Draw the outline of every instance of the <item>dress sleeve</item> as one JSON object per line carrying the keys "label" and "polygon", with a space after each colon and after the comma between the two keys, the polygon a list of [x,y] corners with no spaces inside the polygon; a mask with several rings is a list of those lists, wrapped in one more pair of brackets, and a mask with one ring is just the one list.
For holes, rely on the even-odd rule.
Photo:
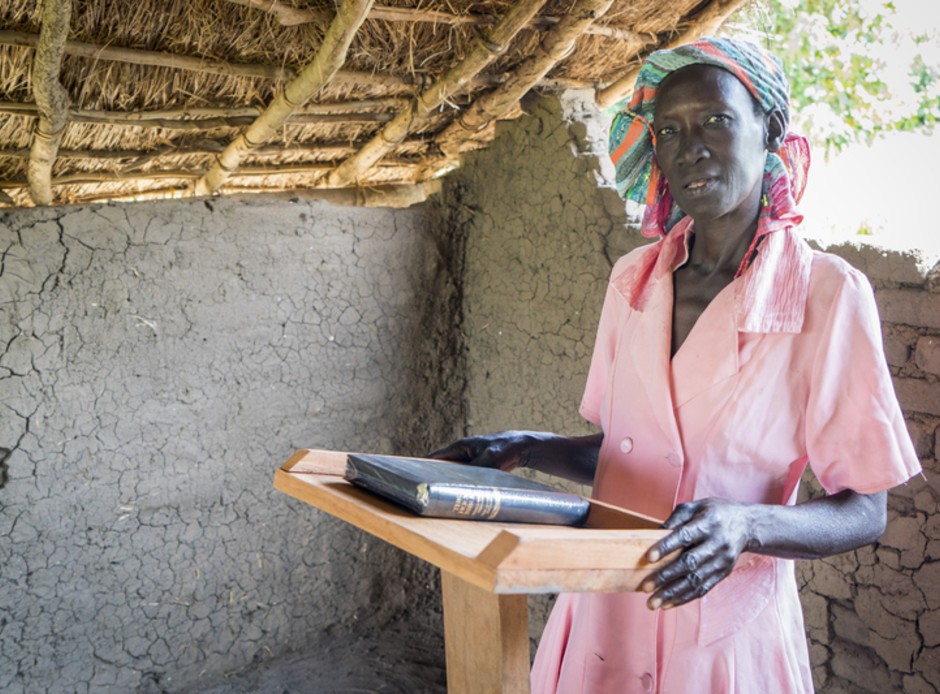
{"label": "dress sleeve", "polygon": [[625,256],[615,266],[608,284],[595,340],[592,358],[586,384],[579,411],[585,419],[599,426],[603,426],[600,415],[602,404],[605,400],[611,379],[618,338],[618,328],[624,324],[629,307],[625,298],[614,285],[613,280],[623,269],[629,256]]}
{"label": "dress sleeve", "polygon": [[893,386],[883,350],[881,328],[872,290],[865,276],[850,268],[832,296],[813,364],[806,417],[807,452],[810,465],[821,484],[831,494],[846,489],[868,494],[887,490],[908,480],[921,471]]}

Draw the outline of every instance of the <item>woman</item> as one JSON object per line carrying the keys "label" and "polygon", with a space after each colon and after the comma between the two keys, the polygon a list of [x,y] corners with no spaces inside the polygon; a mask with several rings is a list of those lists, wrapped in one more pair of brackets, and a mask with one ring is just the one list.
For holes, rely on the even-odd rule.
{"label": "woman", "polygon": [[[561,595],[540,641],[532,674],[533,692],[803,692],[813,690],[792,558],[816,558],[847,551],[876,540],[885,528],[886,491],[920,471],[882,354],[880,328],[871,290],[865,277],[836,257],[811,250],[794,232],[801,219],[796,209],[809,161],[805,140],[788,133],[788,87],[779,61],[753,44],[729,39],[705,39],[686,46],[652,54],[642,66],[628,109],[614,120],[610,146],[622,195],[646,205],[643,233],[665,237],[620,259],[612,271],[580,412],[604,431],[596,436],[570,437],[534,432],[506,432],[461,440],[436,453],[437,457],[508,469],[521,465],[592,484],[596,498],[666,520],[671,533],[649,550],[649,560],[679,552],[643,586],[645,593]],[[808,462],[829,496],[796,505],[798,482]]]}

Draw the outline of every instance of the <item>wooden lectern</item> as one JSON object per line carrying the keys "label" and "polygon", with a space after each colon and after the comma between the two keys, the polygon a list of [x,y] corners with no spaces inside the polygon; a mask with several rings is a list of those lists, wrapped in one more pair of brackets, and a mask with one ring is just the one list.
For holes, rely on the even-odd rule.
{"label": "wooden lectern", "polygon": [[274,487],[430,563],[441,569],[448,694],[529,693],[529,650],[526,595],[532,593],[635,591],[656,565],[644,560],[646,550],[666,533],[658,521],[594,501],[583,528],[419,517],[342,479],[347,453],[300,449],[275,474]]}

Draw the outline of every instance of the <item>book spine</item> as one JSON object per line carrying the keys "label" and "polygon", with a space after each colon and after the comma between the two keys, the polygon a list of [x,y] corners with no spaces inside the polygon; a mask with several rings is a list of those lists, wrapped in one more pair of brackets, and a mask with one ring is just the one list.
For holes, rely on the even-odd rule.
{"label": "book spine", "polygon": [[540,493],[485,487],[454,485],[437,483],[428,486],[424,515],[480,520],[574,525],[584,521],[590,504],[579,497],[561,498],[552,498]]}
{"label": "book spine", "polygon": [[398,475],[365,465],[359,465],[354,459],[348,459],[345,478],[353,483],[402,505],[421,516],[426,514],[427,501],[426,485],[415,485],[403,479]]}

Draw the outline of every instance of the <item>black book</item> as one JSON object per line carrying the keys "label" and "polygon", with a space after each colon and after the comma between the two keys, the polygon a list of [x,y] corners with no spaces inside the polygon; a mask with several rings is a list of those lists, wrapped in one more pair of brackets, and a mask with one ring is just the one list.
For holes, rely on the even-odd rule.
{"label": "black book", "polygon": [[578,525],[586,518],[590,504],[586,499],[500,470],[426,459],[349,453],[344,477],[353,483],[393,501],[422,516],[515,522]]}

